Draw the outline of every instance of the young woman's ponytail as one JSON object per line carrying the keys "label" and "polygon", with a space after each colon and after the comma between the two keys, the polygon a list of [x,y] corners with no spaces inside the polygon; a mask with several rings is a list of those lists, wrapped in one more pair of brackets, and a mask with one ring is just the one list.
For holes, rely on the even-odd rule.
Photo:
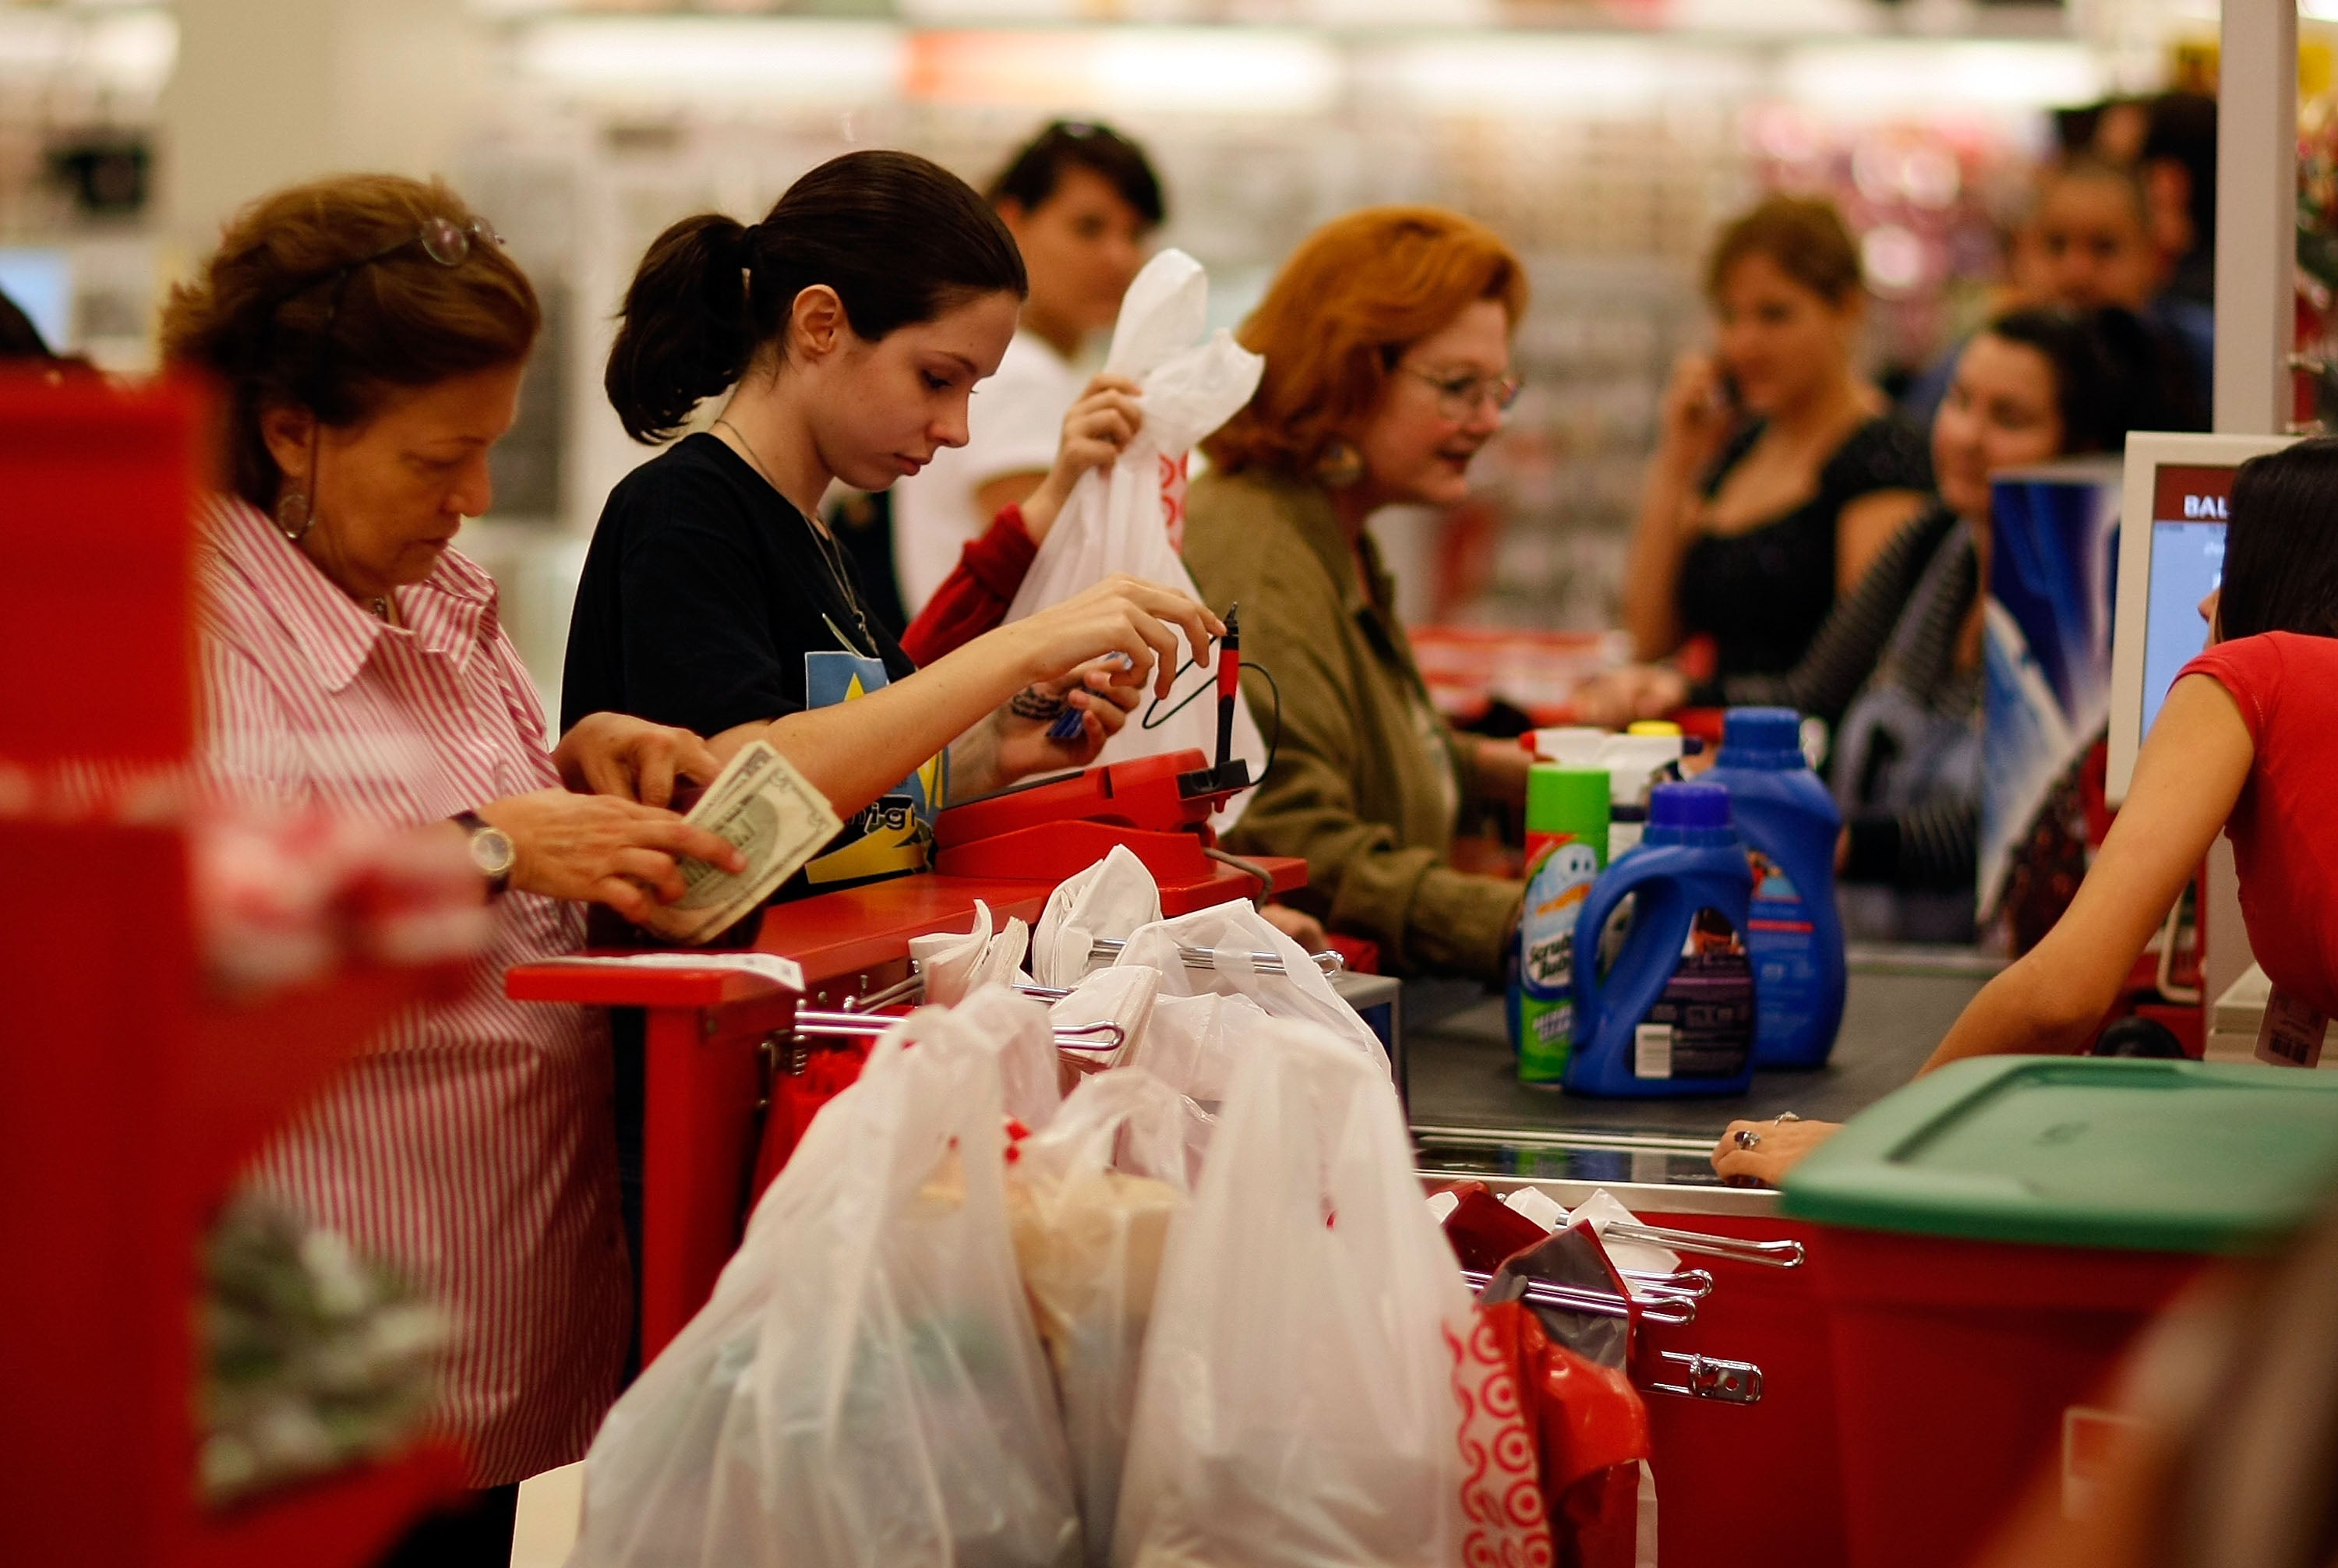
{"label": "young woman's ponytail", "polygon": [[680,428],[698,402],[734,382],[745,369],[757,341],[747,284],[749,230],[729,216],[708,212],[683,220],[664,230],[651,246],[625,297],[604,379],[605,391],[629,436],[644,443],[664,440]]}
{"label": "young woman's ponytail", "polygon": [[693,217],[670,227],[653,242],[628,291],[604,377],[606,393],[630,436],[645,443],[663,440],[681,428],[695,404],[739,380],[761,347],[784,334],[798,294],[815,284],[835,289],[853,332],[872,342],[985,293],[1028,294],[1020,252],[998,217],[967,183],[926,159],[898,152],[871,150],[845,154],[804,174],[752,230],[718,213]]}

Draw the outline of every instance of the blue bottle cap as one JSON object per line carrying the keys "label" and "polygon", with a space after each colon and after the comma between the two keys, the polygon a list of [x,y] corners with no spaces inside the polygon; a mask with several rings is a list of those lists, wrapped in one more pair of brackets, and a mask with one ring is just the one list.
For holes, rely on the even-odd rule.
{"label": "blue bottle cap", "polygon": [[1724,716],[1723,741],[1718,761],[1724,766],[1760,768],[1800,768],[1806,764],[1801,750],[1801,717],[1793,709],[1768,707],[1731,708]]}
{"label": "blue bottle cap", "polygon": [[1694,782],[1657,785],[1651,792],[1648,818],[1649,828],[1704,829],[1728,829],[1732,824],[1728,789],[1717,784]]}

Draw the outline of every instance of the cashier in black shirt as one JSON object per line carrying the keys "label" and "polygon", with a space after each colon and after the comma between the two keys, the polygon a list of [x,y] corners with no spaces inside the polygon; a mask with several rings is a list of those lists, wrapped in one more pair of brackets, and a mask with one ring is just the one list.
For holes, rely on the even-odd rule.
{"label": "cashier in black shirt", "polygon": [[716,213],[678,222],[653,242],[628,293],[604,384],[627,432],[644,443],[670,437],[703,397],[732,389],[721,417],[627,476],[604,507],[579,586],[565,667],[564,711],[615,710],[690,727],[724,758],[759,737],[786,755],[831,801],[847,825],[788,891],[816,892],[922,868],[933,812],[1034,774],[1086,765],[1151,687],[1164,695],[1185,648],[1205,650],[1223,624],[1183,593],[1123,577],[981,637],[920,671],[870,614],[849,558],[817,516],[831,480],[873,492],[921,467],[939,446],[966,444],[968,397],[1004,356],[1027,285],[1014,240],[976,192],[936,164],[903,152],[868,151],[841,156],[803,176],[752,229]]}

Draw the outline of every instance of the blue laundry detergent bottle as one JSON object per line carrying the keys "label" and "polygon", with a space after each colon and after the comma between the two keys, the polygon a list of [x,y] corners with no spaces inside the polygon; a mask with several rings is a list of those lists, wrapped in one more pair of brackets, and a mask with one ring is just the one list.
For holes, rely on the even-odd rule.
{"label": "blue laundry detergent bottle", "polygon": [[1754,1062],[1759,1068],[1816,1068],[1827,1062],[1843,1014],[1846,983],[1844,939],[1835,897],[1833,857],[1843,819],[1830,792],[1809,767],[1800,747],[1801,717],[1789,708],[1739,708],[1727,711],[1717,762],[1702,779],[1728,789],[1733,822],[1752,859],[1754,888],[1746,939],[1758,992]]}
{"label": "blue laundry detergent bottle", "polygon": [[[1574,975],[1576,1041],[1563,1083],[1567,1092],[1582,1095],[1641,1098],[1742,1093],[1751,1086],[1756,1001],[1753,970],[1743,939],[1750,916],[1754,877],[1744,846],[1730,825],[1730,795],[1720,786],[1699,782],[1659,786],[1651,793],[1648,825],[1640,847],[1616,861],[1596,881],[1578,919]],[[1604,976],[1595,957],[1610,913],[1628,895],[1636,906],[1616,958]]]}

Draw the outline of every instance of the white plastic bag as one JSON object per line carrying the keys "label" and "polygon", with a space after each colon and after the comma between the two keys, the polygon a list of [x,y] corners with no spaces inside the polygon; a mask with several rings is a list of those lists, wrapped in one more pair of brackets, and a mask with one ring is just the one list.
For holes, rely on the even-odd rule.
{"label": "white plastic bag", "polygon": [[1049,1376],[1012,1251],[1006,1212],[998,1054],[960,1018],[926,1007],[879,1040],[860,1081],[820,1112],[797,1152],[759,1204],[710,1301],[615,1406],[586,1457],[585,1516],[570,1568],[999,1568],[1077,1564],[1082,1553],[1071,1467]]}
{"label": "white plastic bag", "polygon": [[1224,1100],[1242,1051],[1255,1043],[1268,1014],[1247,996],[1208,994],[1192,996],[1158,996],[1144,1035],[1125,1059],[1127,1064],[1143,1067],[1169,1083],[1180,1092],[1213,1111]]}
{"label": "white plastic bag", "polygon": [[[1212,993],[1249,997],[1271,1016],[1308,1020],[1321,1024],[1370,1055],[1386,1075],[1389,1059],[1378,1037],[1335,990],[1307,952],[1245,902],[1231,901],[1146,926],[1130,936],[1118,962],[1155,967],[1163,971],[1162,996]],[[1179,954],[1186,946],[1212,951],[1212,967],[1186,965]],[[1250,956],[1254,952],[1272,953],[1282,961],[1282,974],[1259,972]]]}
{"label": "white plastic bag", "polygon": [[1109,1054],[1082,1052],[1085,1065],[1099,1068],[1132,1062],[1142,1049],[1156,1006],[1161,980],[1159,972],[1143,965],[1103,968],[1081,979],[1065,996],[1050,1004],[1051,1022],[1060,1029],[1105,1023],[1115,1024],[1121,1029],[1121,1044]]}
{"label": "white plastic bag", "polygon": [[1018,994],[1001,983],[986,984],[952,1010],[952,1018],[998,1055],[1003,1112],[1033,1132],[1048,1127],[1063,1098],[1051,1014],[1047,1004]]}
{"label": "white plastic bag", "polygon": [[926,1000],[938,1005],[954,1006],[986,984],[1012,985],[1017,977],[1029,944],[1029,928],[1021,919],[1010,917],[1002,929],[995,929],[993,914],[986,902],[977,898],[974,925],[968,933],[934,933],[910,938],[909,954],[924,983]]}
{"label": "white plastic bag", "polygon": [[1017,1255],[1053,1368],[1077,1476],[1088,1560],[1096,1568],[1106,1563],[1144,1337],[1170,1226],[1186,1200],[1182,1098],[1161,1079],[1127,1068],[1085,1079],[1066,1102],[1051,1128],[1017,1144],[1008,1172],[1009,1208]]}
{"label": "white plastic bag", "polygon": [[1244,1052],[1194,1201],[1173,1231],[1147,1337],[1112,1557],[1118,1568],[1447,1568],[1459,1560],[1464,1480],[1449,1336],[1469,1333],[1472,1308],[1451,1251],[1420,1200],[1405,1121],[1388,1077],[1344,1042],[1309,1024],[1272,1021],[1261,1048]]}
{"label": "white plastic bag", "polygon": [[1608,1231],[1613,1225],[1641,1226],[1644,1222],[1603,1187],[1571,1213],[1538,1188],[1524,1187],[1514,1191],[1503,1200],[1506,1206],[1554,1233],[1572,1222],[1591,1225],[1608,1258],[1617,1269],[1665,1274],[1675,1272],[1683,1266],[1680,1254],[1652,1243],[1611,1238]]}
{"label": "white plastic bag", "polygon": [[1124,941],[1137,929],[1163,918],[1157,882],[1142,860],[1125,845],[1115,845],[1104,858],[1059,885],[1045,905],[1031,946],[1031,973],[1039,985],[1054,987],[1074,987],[1095,965],[1092,947],[1096,939]]}
{"label": "white plastic bag", "polygon": [[[1104,370],[1136,381],[1143,390],[1144,427],[1108,470],[1091,471],[1078,481],[1011,603],[1006,619],[1012,622],[1074,596],[1116,572],[1200,595],[1177,551],[1183,523],[1185,462],[1189,449],[1249,402],[1263,369],[1263,358],[1243,348],[1223,328],[1205,342],[1207,277],[1194,259],[1173,248],[1158,253],[1139,274],[1125,295]],[[1204,696],[1150,731],[1133,722],[1105,743],[1098,760],[1108,763],[1192,747],[1214,754],[1215,701]],[[1232,754],[1248,760],[1254,779],[1262,775],[1267,753],[1245,702],[1237,701]],[[1206,678],[1193,671],[1177,688],[1180,698]],[[1243,801],[1239,797],[1219,818],[1229,822]]]}

